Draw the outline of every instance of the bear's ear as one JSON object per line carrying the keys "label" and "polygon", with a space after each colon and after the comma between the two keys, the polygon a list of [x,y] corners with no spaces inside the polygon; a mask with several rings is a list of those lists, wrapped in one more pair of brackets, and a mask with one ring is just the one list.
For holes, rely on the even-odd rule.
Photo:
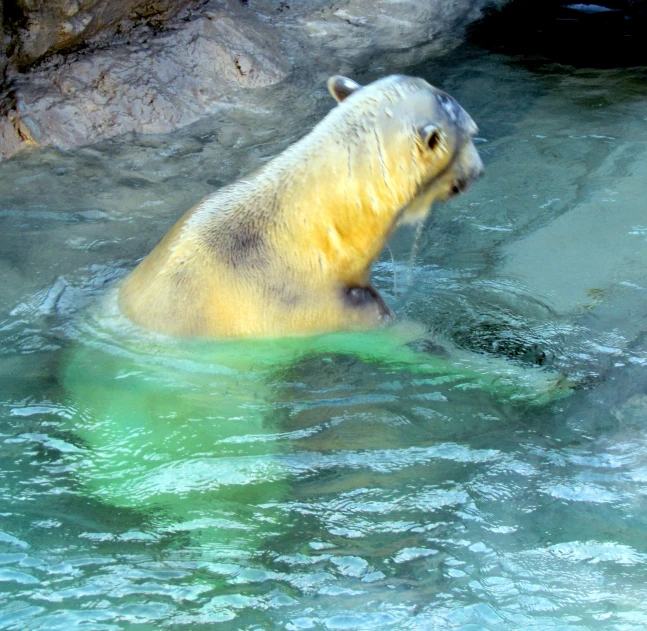
{"label": "bear's ear", "polygon": [[336,100],[337,102],[341,102],[351,94],[361,88],[362,86],[356,82],[346,77],[336,75],[329,78],[327,84],[329,90],[331,94]]}

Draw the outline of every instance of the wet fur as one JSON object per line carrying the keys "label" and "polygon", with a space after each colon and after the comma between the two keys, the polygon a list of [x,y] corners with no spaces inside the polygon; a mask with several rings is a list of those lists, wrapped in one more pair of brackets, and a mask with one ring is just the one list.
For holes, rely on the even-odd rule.
{"label": "wet fur", "polygon": [[[481,173],[482,165],[471,139],[477,129],[470,117],[452,98],[418,78],[391,76],[364,87],[339,76],[329,81],[330,91],[340,103],[309,134],[250,176],[220,190],[188,211],[122,284],[119,291],[120,309],[135,323],[166,334],[221,337],[273,337],[376,327],[390,320],[390,310],[369,282],[370,267],[399,223],[418,221],[426,216],[434,199],[448,199]],[[437,130],[433,150],[424,143],[428,129]]]}

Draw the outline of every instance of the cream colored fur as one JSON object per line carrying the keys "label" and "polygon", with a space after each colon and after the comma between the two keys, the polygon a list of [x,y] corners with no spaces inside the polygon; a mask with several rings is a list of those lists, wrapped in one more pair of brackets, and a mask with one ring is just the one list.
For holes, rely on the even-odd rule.
{"label": "cream colored fur", "polygon": [[309,133],[255,173],[220,190],[187,212],[122,284],[119,291],[119,307],[135,323],[167,334],[229,338],[299,335],[339,330],[376,327],[389,319],[388,310],[369,284],[370,267],[399,223],[423,220],[434,201],[446,199],[481,173],[482,164],[472,142],[477,126],[454,100],[419,78],[390,76],[363,87],[339,76],[329,81],[330,92],[341,102]]}

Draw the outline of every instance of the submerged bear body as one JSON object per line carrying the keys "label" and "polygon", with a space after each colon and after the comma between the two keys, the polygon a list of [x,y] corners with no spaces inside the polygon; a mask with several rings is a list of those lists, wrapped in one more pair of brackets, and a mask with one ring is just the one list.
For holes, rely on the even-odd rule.
{"label": "submerged bear body", "polygon": [[363,87],[341,76],[329,80],[330,91],[340,103],[310,133],[251,175],[220,190],[188,211],[119,287],[119,309],[138,325],[170,335],[230,338],[287,336],[376,327],[390,320],[389,309],[369,281],[370,268],[398,224],[424,219],[434,201],[450,198],[482,173],[482,164],[472,142],[477,126],[455,100],[419,78],[390,76]]}

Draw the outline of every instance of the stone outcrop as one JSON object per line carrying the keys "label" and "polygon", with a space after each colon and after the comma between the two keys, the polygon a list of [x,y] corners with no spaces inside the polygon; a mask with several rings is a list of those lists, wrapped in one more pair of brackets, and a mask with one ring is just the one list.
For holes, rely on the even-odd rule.
{"label": "stone outcrop", "polygon": [[[484,7],[504,5],[507,0],[346,0],[334,4],[321,0],[304,0],[292,3],[277,0],[139,1],[116,3],[103,0],[15,0],[21,11],[8,16],[5,1],[5,25],[13,28],[14,53],[8,63],[9,73],[4,93],[0,97],[0,154],[5,158],[26,147],[36,145],[79,146],[132,131],[146,133],[165,132],[190,123],[223,107],[244,107],[249,89],[272,85],[286,78],[293,69],[317,75],[338,73],[379,75],[406,67],[453,49],[461,42],[468,24],[481,17]],[[11,72],[46,57],[39,65],[25,72]],[[53,52],[85,43],[86,48],[62,54]]]}
{"label": "stone outcrop", "polygon": [[162,26],[195,0],[88,0],[5,0],[2,4],[2,24],[3,34],[2,67],[25,69],[49,54],[78,47],[100,33],[109,33],[127,29],[139,22],[147,22],[152,25]]}
{"label": "stone outcrop", "polygon": [[64,57],[57,57],[26,75],[16,77],[4,101],[6,110],[0,121],[0,150],[4,156],[13,154],[24,146],[44,144],[65,147],[78,146],[130,131],[149,133],[164,132],[190,123],[213,110],[216,105],[229,102],[236,88],[268,85],[285,77],[289,68],[280,51],[277,39],[272,32],[260,32],[252,20],[236,21],[229,13],[210,12],[156,35],[151,28],[139,28],[136,43],[122,42],[87,53],[75,53]]}

